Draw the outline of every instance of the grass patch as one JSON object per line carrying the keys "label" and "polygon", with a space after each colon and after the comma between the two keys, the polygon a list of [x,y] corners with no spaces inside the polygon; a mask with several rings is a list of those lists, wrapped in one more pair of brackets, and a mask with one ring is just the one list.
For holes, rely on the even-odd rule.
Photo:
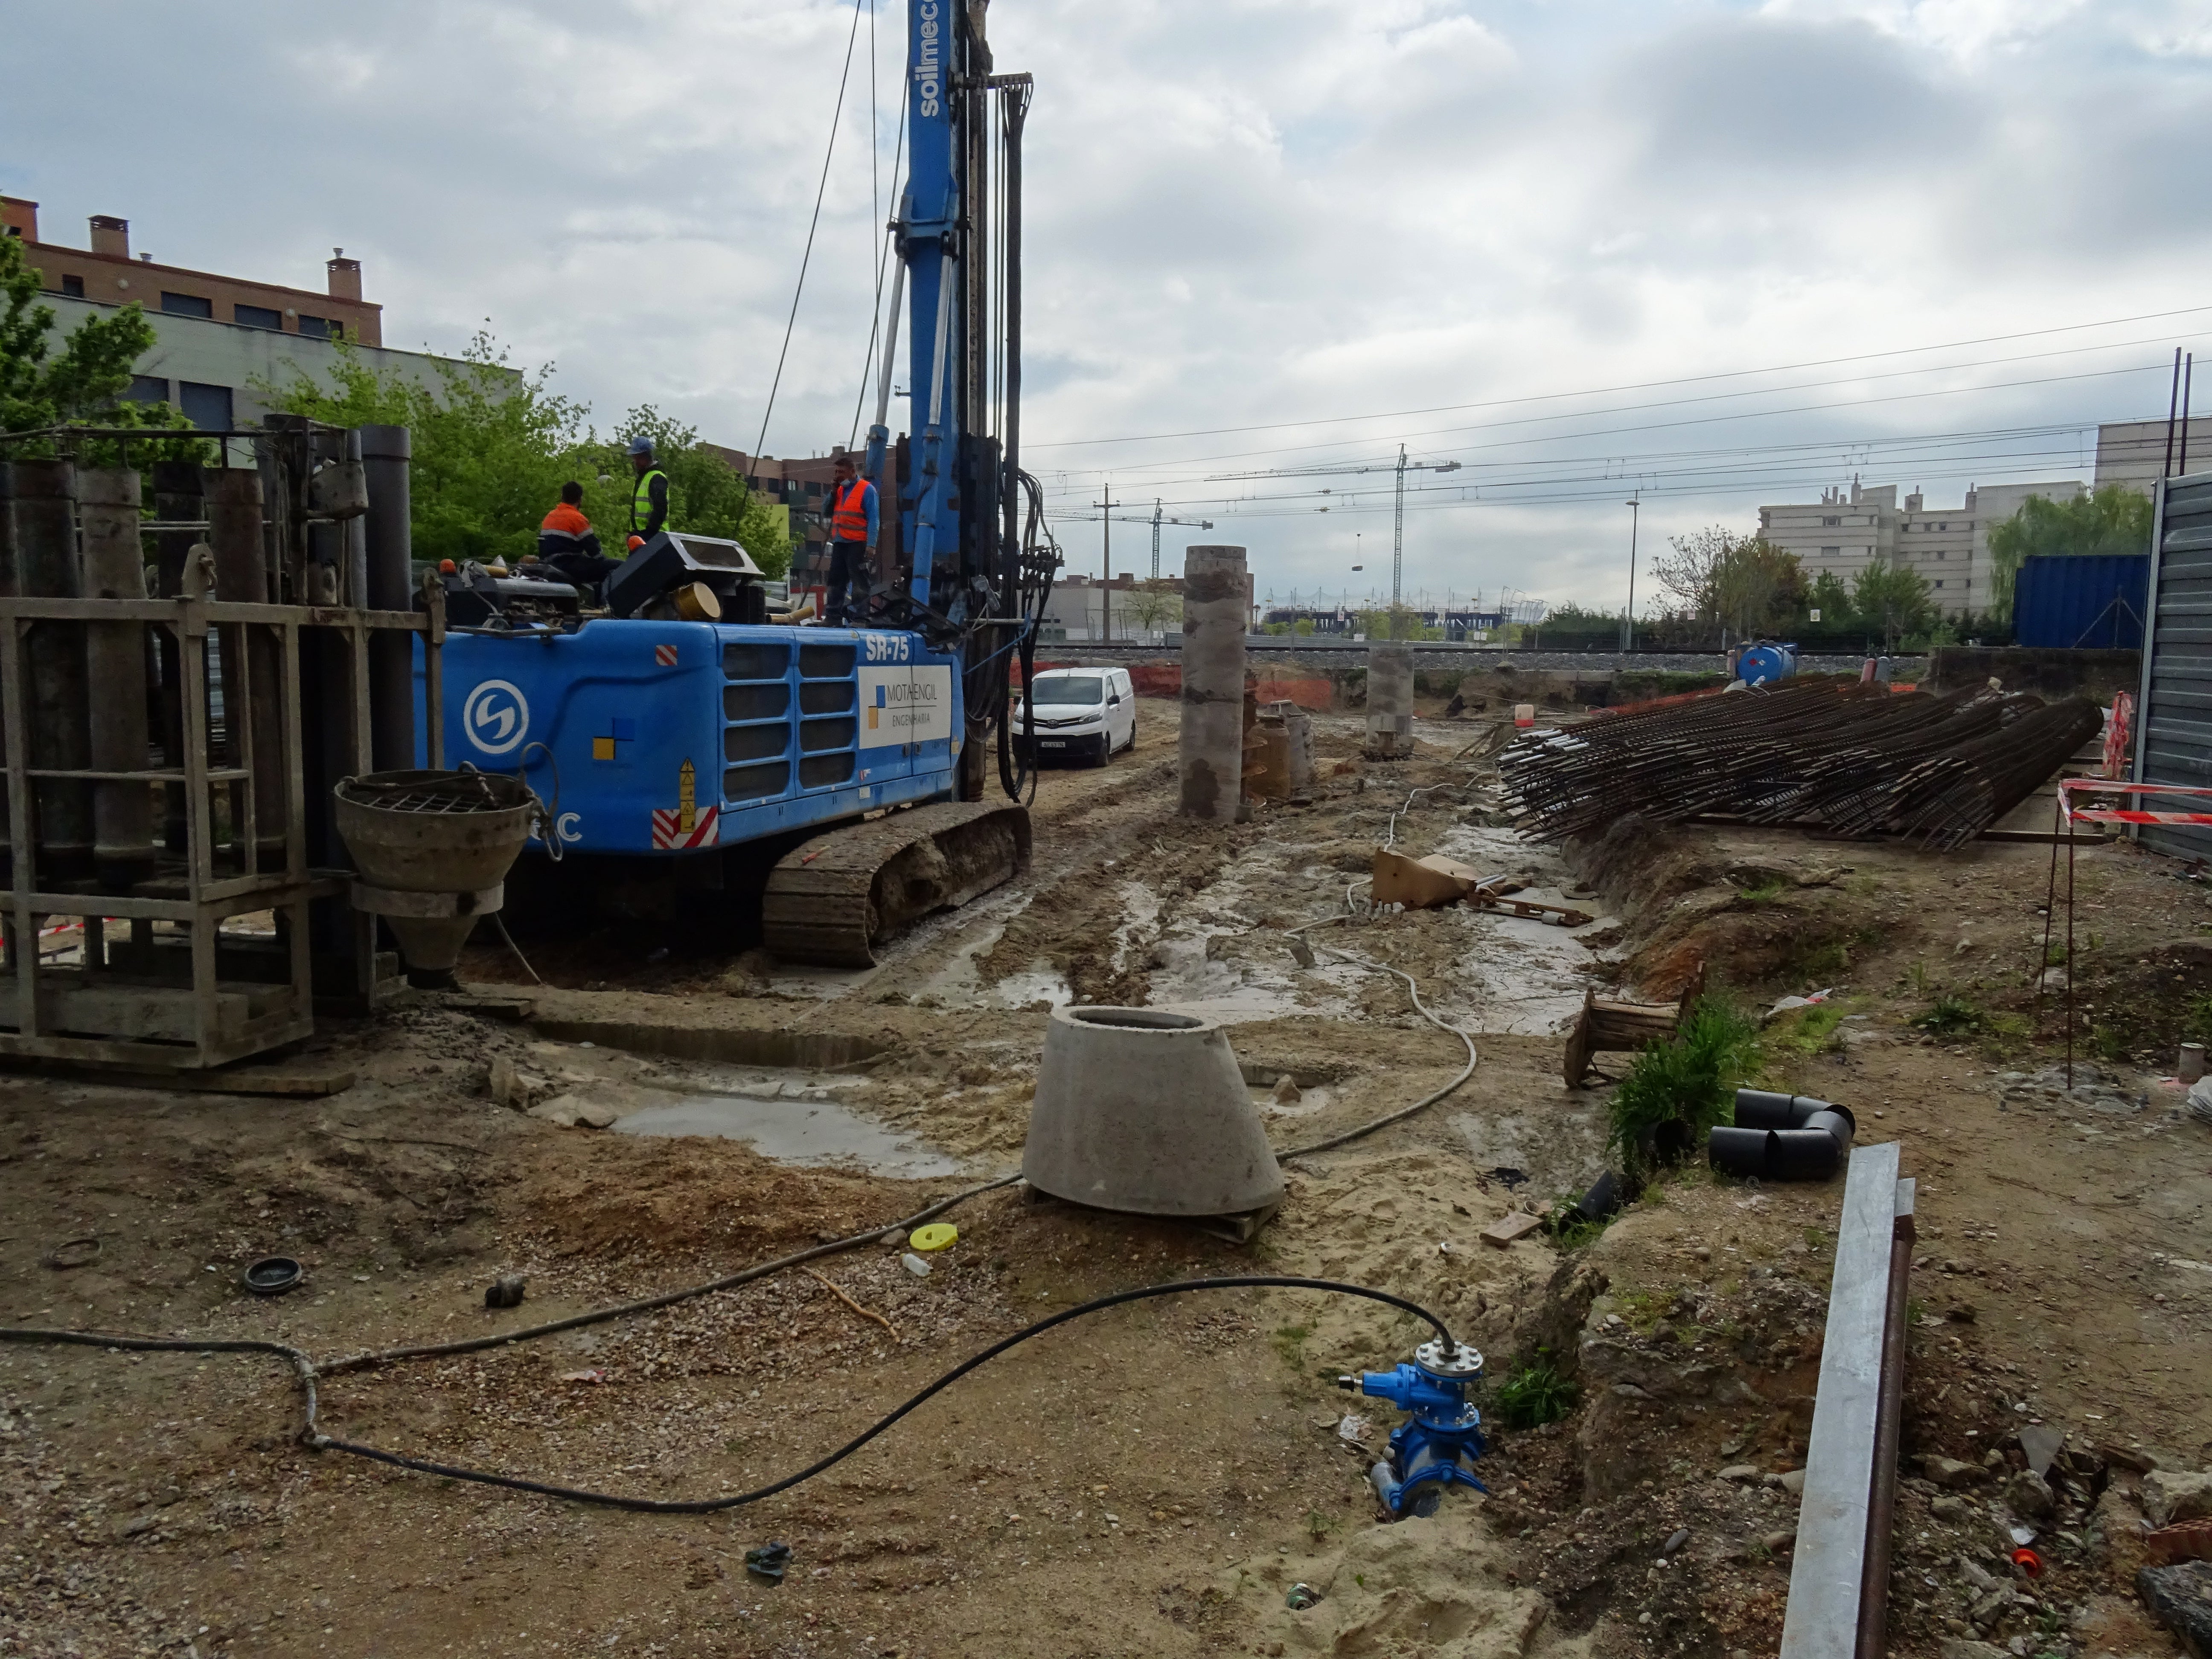
{"label": "grass patch", "polygon": [[1562,1198],[1546,1222],[1545,1231],[1560,1250],[1570,1251],[1583,1248],[1601,1236],[1614,1216],[1592,1219],[1576,1208],[1577,1199],[1571,1195]]}
{"label": "grass patch", "polygon": [[1771,878],[1757,884],[1739,890],[1739,899],[1741,903],[1754,908],[1771,904],[1779,900],[1787,890],[1786,884],[1778,878]]}
{"label": "grass patch", "polygon": [[1989,1017],[1976,1001],[1955,993],[1946,992],[1938,994],[1928,1010],[1910,1022],[1913,1026],[1936,1035],[1949,1036],[1983,1030]]}
{"label": "grass patch", "polygon": [[1273,1334],[1273,1340],[1279,1352],[1293,1370],[1303,1370],[1304,1363],[1304,1344],[1312,1334],[1312,1327],[1306,1325],[1287,1325],[1278,1328]]}
{"label": "grass patch", "polygon": [[1656,1160],[1645,1146],[1646,1136],[1680,1135],[1683,1152],[1702,1147],[1708,1129],[1731,1116],[1734,1088],[1759,1067],[1759,1026],[1748,1014],[1721,997],[1710,994],[1697,1000],[1673,1039],[1649,1043],[1632,1063],[1610,1103],[1608,1146],[1633,1183],[1656,1162],[1665,1162],[1668,1147],[1662,1138]]}
{"label": "grass patch", "polygon": [[1791,1010],[1767,1023],[1759,1040],[1771,1059],[1808,1058],[1841,1048],[1838,1030],[1854,1005],[1834,1000],[1809,1006]]}
{"label": "grass patch", "polygon": [[2185,1012],[2183,1023],[2183,1040],[2202,1042],[2212,1042],[2212,995],[2200,995],[2191,1001]]}
{"label": "grass patch", "polygon": [[2093,1055],[2099,1060],[2116,1063],[2127,1058],[2130,1049],[2127,1041],[2119,1030],[2110,1025],[2098,1024],[2093,1026],[2089,1033],[2088,1046]]}
{"label": "grass patch", "polygon": [[1572,1411],[1579,1398],[1579,1384],[1557,1369],[1548,1349],[1539,1349],[1533,1358],[1508,1370],[1492,1387],[1492,1410],[1498,1422],[1509,1429],[1526,1430],[1563,1419]]}

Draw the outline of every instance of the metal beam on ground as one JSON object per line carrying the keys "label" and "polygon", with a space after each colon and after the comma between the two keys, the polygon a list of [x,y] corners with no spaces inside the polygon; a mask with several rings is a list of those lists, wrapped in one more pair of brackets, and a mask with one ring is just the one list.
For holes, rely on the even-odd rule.
{"label": "metal beam on ground", "polygon": [[1850,1158],[1780,1654],[1782,1659],[1856,1659],[1870,1518],[1874,1505],[1876,1446],[1890,1293],[1892,1250],[1898,1224],[1899,1146],[1892,1142],[1854,1148]]}

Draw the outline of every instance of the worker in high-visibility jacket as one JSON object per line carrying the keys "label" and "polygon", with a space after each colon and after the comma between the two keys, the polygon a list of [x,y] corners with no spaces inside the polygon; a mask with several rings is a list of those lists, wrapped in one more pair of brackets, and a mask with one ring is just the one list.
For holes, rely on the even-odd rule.
{"label": "worker in high-visibility jacket", "polygon": [[538,560],[580,588],[595,587],[618,568],[618,562],[604,556],[599,539],[580,507],[585,492],[581,483],[571,481],[562,484],[559,503],[549,512],[541,523],[538,545]]}
{"label": "worker in high-visibility jacket", "polygon": [[831,625],[841,625],[848,620],[849,592],[857,580],[865,595],[870,575],[870,554],[878,531],[879,515],[878,493],[872,484],[858,477],[855,456],[850,451],[836,456],[833,466],[833,481],[827,505],[830,520],[830,562],[825,588],[824,620]]}
{"label": "worker in high-visibility jacket", "polygon": [[630,537],[626,550],[633,550],[666,526],[671,510],[669,477],[655,463],[654,442],[648,437],[641,435],[631,439],[626,449],[635,475],[630,519]]}

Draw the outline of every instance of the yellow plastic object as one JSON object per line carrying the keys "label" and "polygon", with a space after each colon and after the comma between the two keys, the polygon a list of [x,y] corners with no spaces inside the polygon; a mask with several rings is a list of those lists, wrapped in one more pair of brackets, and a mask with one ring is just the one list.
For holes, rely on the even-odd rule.
{"label": "yellow plastic object", "polygon": [[908,1243],[915,1251],[932,1252],[946,1248],[957,1241],[958,1236],[957,1228],[950,1224],[934,1222],[915,1230],[909,1236]]}

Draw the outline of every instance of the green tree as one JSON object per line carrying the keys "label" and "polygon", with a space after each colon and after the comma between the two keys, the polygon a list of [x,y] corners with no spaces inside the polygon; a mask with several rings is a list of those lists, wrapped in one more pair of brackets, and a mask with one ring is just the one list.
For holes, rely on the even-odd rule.
{"label": "green tree", "polygon": [[616,495],[605,508],[608,526],[617,538],[626,535],[635,474],[624,451],[630,440],[642,435],[653,441],[656,462],[670,477],[670,527],[738,541],[771,579],[782,577],[788,569],[792,554],[786,519],[773,502],[754,492],[720,450],[699,441],[696,432],[647,404],[631,409],[608,444],[586,447],[599,474],[614,478]]}
{"label": "green tree", "polygon": [[[111,316],[89,315],[55,349],[56,312],[40,301],[40,272],[27,264],[22,242],[13,236],[0,240],[0,432],[24,434],[73,423],[150,430],[191,430],[190,421],[168,404],[125,401],[136,361],[155,343],[155,332],[137,302],[122,307]],[[99,465],[115,463],[113,445],[73,445],[81,459]],[[52,441],[40,440],[9,447],[16,457],[51,456],[56,450]],[[158,454],[197,459],[208,459],[204,444],[161,445]],[[151,446],[134,450],[133,460],[156,459]]]}
{"label": "green tree", "polygon": [[1807,608],[1820,612],[1820,625],[1825,627],[1850,623],[1855,615],[1850,587],[1835,571],[1824,569],[1814,577],[1806,594]]}
{"label": "green tree", "polygon": [[1683,621],[1726,629],[1745,637],[1790,629],[1803,610],[1808,589],[1797,556],[1770,544],[1759,535],[1743,535],[1717,525],[1685,536],[1669,538],[1670,551],[1656,558],[1651,572],[1659,586],[1676,601],[1669,613]]}
{"label": "green tree", "polygon": [[738,540],[772,579],[787,570],[791,550],[781,514],[751,491],[721,453],[697,441],[696,434],[645,406],[631,411],[613,441],[601,441],[586,423],[588,408],[550,389],[550,364],[526,375],[509,365],[505,350],[480,331],[457,361],[433,360],[436,382],[424,382],[396,368],[380,371],[342,342],[326,381],[293,363],[293,378],[281,384],[255,382],[255,392],[270,407],[337,425],[402,424],[410,428],[412,525],[415,556],[422,559],[518,559],[535,548],[538,525],[567,480],[585,484],[586,508],[610,554],[620,552],[627,534],[633,475],[622,447],[632,435],[651,435],[672,484],[671,527]]}
{"label": "green tree", "polygon": [[1887,649],[1893,652],[1905,636],[1925,632],[1932,627],[1937,616],[1928,580],[1905,565],[1875,559],[1858,572],[1852,583],[1852,606],[1856,616],[1870,627],[1881,629]]}
{"label": "green tree", "polygon": [[438,381],[429,385],[396,368],[378,370],[349,343],[338,343],[328,383],[294,363],[294,378],[282,384],[255,382],[255,393],[270,408],[343,427],[371,423],[403,425],[410,428],[411,523],[414,556],[419,559],[516,559],[535,549],[538,526],[574,471],[575,453],[588,441],[583,406],[548,389],[549,367],[531,376],[517,372],[487,333],[478,332],[458,361],[432,360]]}
{"label": "green tree", "polygon": [[1712,567],[1711,610],[1718,621],[1741,638],[1788,630],[1802,611],[1807,588],[1798,556],[1757,537],[1734,539]]}
{"label": "green tree", "polygon": [[2040,496],[2029,496],[2011,517],[1990,527],[1986,539],[1992,566],[1990,609],[1998,617],[2010,618],[2015,579],[2023,561],[2029,556],[2137,554],[2148,552],[2152,527],[2152,503],[2148,496],[2118,485],[2106,485],[2070,500],[2057,502]]}
{"label": "green tree", "polygon": [[[1170,621],[1180,621],[1183,601],[1176,583],[1170,578],[1140,580],[1128,592],[1117,595],[1117,606],[1139,628],[1147,631],[1164,629]],[[1270,624],[1266,631],[1287,635],[1291,630],[1288,623]]]}

